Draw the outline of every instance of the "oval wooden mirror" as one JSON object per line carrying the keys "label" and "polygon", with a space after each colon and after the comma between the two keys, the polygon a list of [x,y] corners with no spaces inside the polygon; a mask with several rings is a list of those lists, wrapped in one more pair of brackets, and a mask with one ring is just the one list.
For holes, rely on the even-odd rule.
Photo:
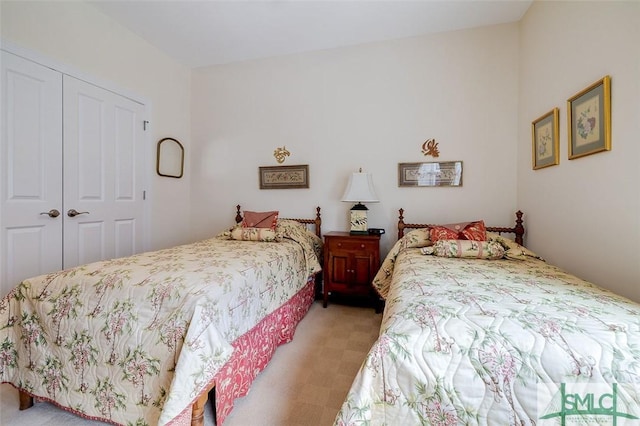
{"label": "oval wooden mirror", "polygon": [[157,145],[157,174],[161,176],[177,178],[181,178],[183,175],[184,163],[184,149],[181,143],[175,139],[171,138],[164,138],[159,141]]}

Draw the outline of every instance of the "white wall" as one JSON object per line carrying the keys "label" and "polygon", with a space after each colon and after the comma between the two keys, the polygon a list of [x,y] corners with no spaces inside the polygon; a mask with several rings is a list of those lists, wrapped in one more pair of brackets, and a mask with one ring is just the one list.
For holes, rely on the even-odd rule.
{"label": "white wall", "polygon": [[[339,202],[350,174],[360,168],[372,173],[380,204],[369,204],[369,227],[383,227],[388,231],[383,240],[383,253],[394,243],[398,208],[405,208],[406,221],[453,221],[483,218],[490,224],[510,224],[514,219],[516,197],[518,25],[511,24],[212,67],[195,70],[192,77],[192,134],[193,138],[192,219],[197,236],[212,235],[231,225],[235,205],[239,203],[248,210],[279,209],[284,216],[310,217],[318,204],[323,208],[323,231],[348,230],[348,212],[352,204]],[[435,161],[421,154],[421,143],[434,137],[440,145],[440,161],[460,160],[464,162],[463,188],[398,188],[397,168],[399,162]],[[292,153],[283,165],[310,164],[310,189],[258,190],[258,166],[277,165],[272,152],[283,145]]]}
{"label": "white wall", "polygon": [[82,73],[91,76],[149,100],[151,105],[151,134],[149,138],[149,163],[151,191],[151,223],[150,248],[154,249],[188,241],[190,225],[188,221],[190,204],[189,194],[190,168],[187,161],[184,179],[161,178],[155,174],[155,143],[163,137],[174,137],[182,142],[188,154],[190,150],[190,91],[191,71],[170,58],[106,16],[89,4],[81,2],[21,2],[1,1],[0,6],[0,24],[2,40],[37,53],[42,57],[56,61]]}
{"label": "white wall", "polygon": [[[521,22],[519,113],[518,126],[518,204],[526,214],[529,246],[551,262],[581,277],[635,300],[640,301],[640,177],[640,48],[640,2],[557,2],[535,1]],[[612,150],[568,161],[567,99],[606,75],[610,75],[612,82]],[[531,122],[554,107],[560,108],[560,165],[534,171],[531,167]]]}

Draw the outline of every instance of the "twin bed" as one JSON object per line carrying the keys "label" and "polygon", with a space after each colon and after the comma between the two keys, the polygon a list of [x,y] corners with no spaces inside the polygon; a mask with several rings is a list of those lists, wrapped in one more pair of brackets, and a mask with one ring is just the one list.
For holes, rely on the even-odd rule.
{"label": "twin bed", "polygon": [[[320,207],[314,219],[278,219],[278,212],[246,212],[243,218],[237,205],[236,227],[214,238],[173,248],[90,264],[25,280],[0,301],[0,381],[11,384],[20,391],[21,410],[32,406],[34,397],[51,402],[83,417],[116,424],[147,425],[203,425],[204,407],[210,394],[214,397],[216,421],[220,426],[233,407],[233,400],[246,394],[253,379],[266,365],[279,345],[292,339],[297,324],[305,315],[314,299],[322,245]],[[252,222],[247,222],[248,213],[252,215]]]}
{"label": "twin bed", "polygon": [[[544,261],[522,246],[523,226],[520,211],[515,227],[485,228],[478,222],[440,226],[405,223],[400,209],[399,239],[386,258],[373,284],[386,302],[380,333],[362,366],[335,421],[335,425],[445,425],[638,424],[640,415],[640,308],[637,304],[568,274]],[[499,234],[513,233],[519,244]]]}

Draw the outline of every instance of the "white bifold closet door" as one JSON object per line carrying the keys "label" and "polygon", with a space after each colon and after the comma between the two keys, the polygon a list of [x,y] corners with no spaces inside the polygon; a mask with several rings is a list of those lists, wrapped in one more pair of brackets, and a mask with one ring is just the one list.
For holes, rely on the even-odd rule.
{"label": "white bifold closet door", "polygon": [[0,297],[26,278],[99,260],[130,255],[143,250],[144,190],[144,150],[143,123],[144,105],[117,94],[6,52],[2,52],[2,145],[0,151],[1,196]]}

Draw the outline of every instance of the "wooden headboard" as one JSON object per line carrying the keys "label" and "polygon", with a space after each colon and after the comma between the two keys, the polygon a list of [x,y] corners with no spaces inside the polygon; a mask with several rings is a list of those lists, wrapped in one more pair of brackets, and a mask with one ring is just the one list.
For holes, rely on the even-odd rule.
{"label": "wooden headboard", "polygon": [[[296,221],[305,225],[313,225],[315,234],[319,237],[322,237],[321,230],[321,209],[318,205],[316,208],[316,216],[314,219],[294,218],[282,218],[280,219],[291,220]],[[243,219],[241,212],[241,206],[237,204],[236,209],[236,215],[235,219],[236,223],[241,223]]]}
{"label": "wooden headboard", "polygon": [[[522,218],[523,214],[520,210],[515,213],[516,216],[515,227],[486,227],[486,231],[494,232],[499,234],[506,233],[513,233],[515,236],[515,242],[524,246],[523,239],[525,230]],[[399,208],[398,235],[398,240],[403,237],[405,229],[417,229],[429,227],[431,224],[417,224],[405,223],[403,214],[405,209]]]}

